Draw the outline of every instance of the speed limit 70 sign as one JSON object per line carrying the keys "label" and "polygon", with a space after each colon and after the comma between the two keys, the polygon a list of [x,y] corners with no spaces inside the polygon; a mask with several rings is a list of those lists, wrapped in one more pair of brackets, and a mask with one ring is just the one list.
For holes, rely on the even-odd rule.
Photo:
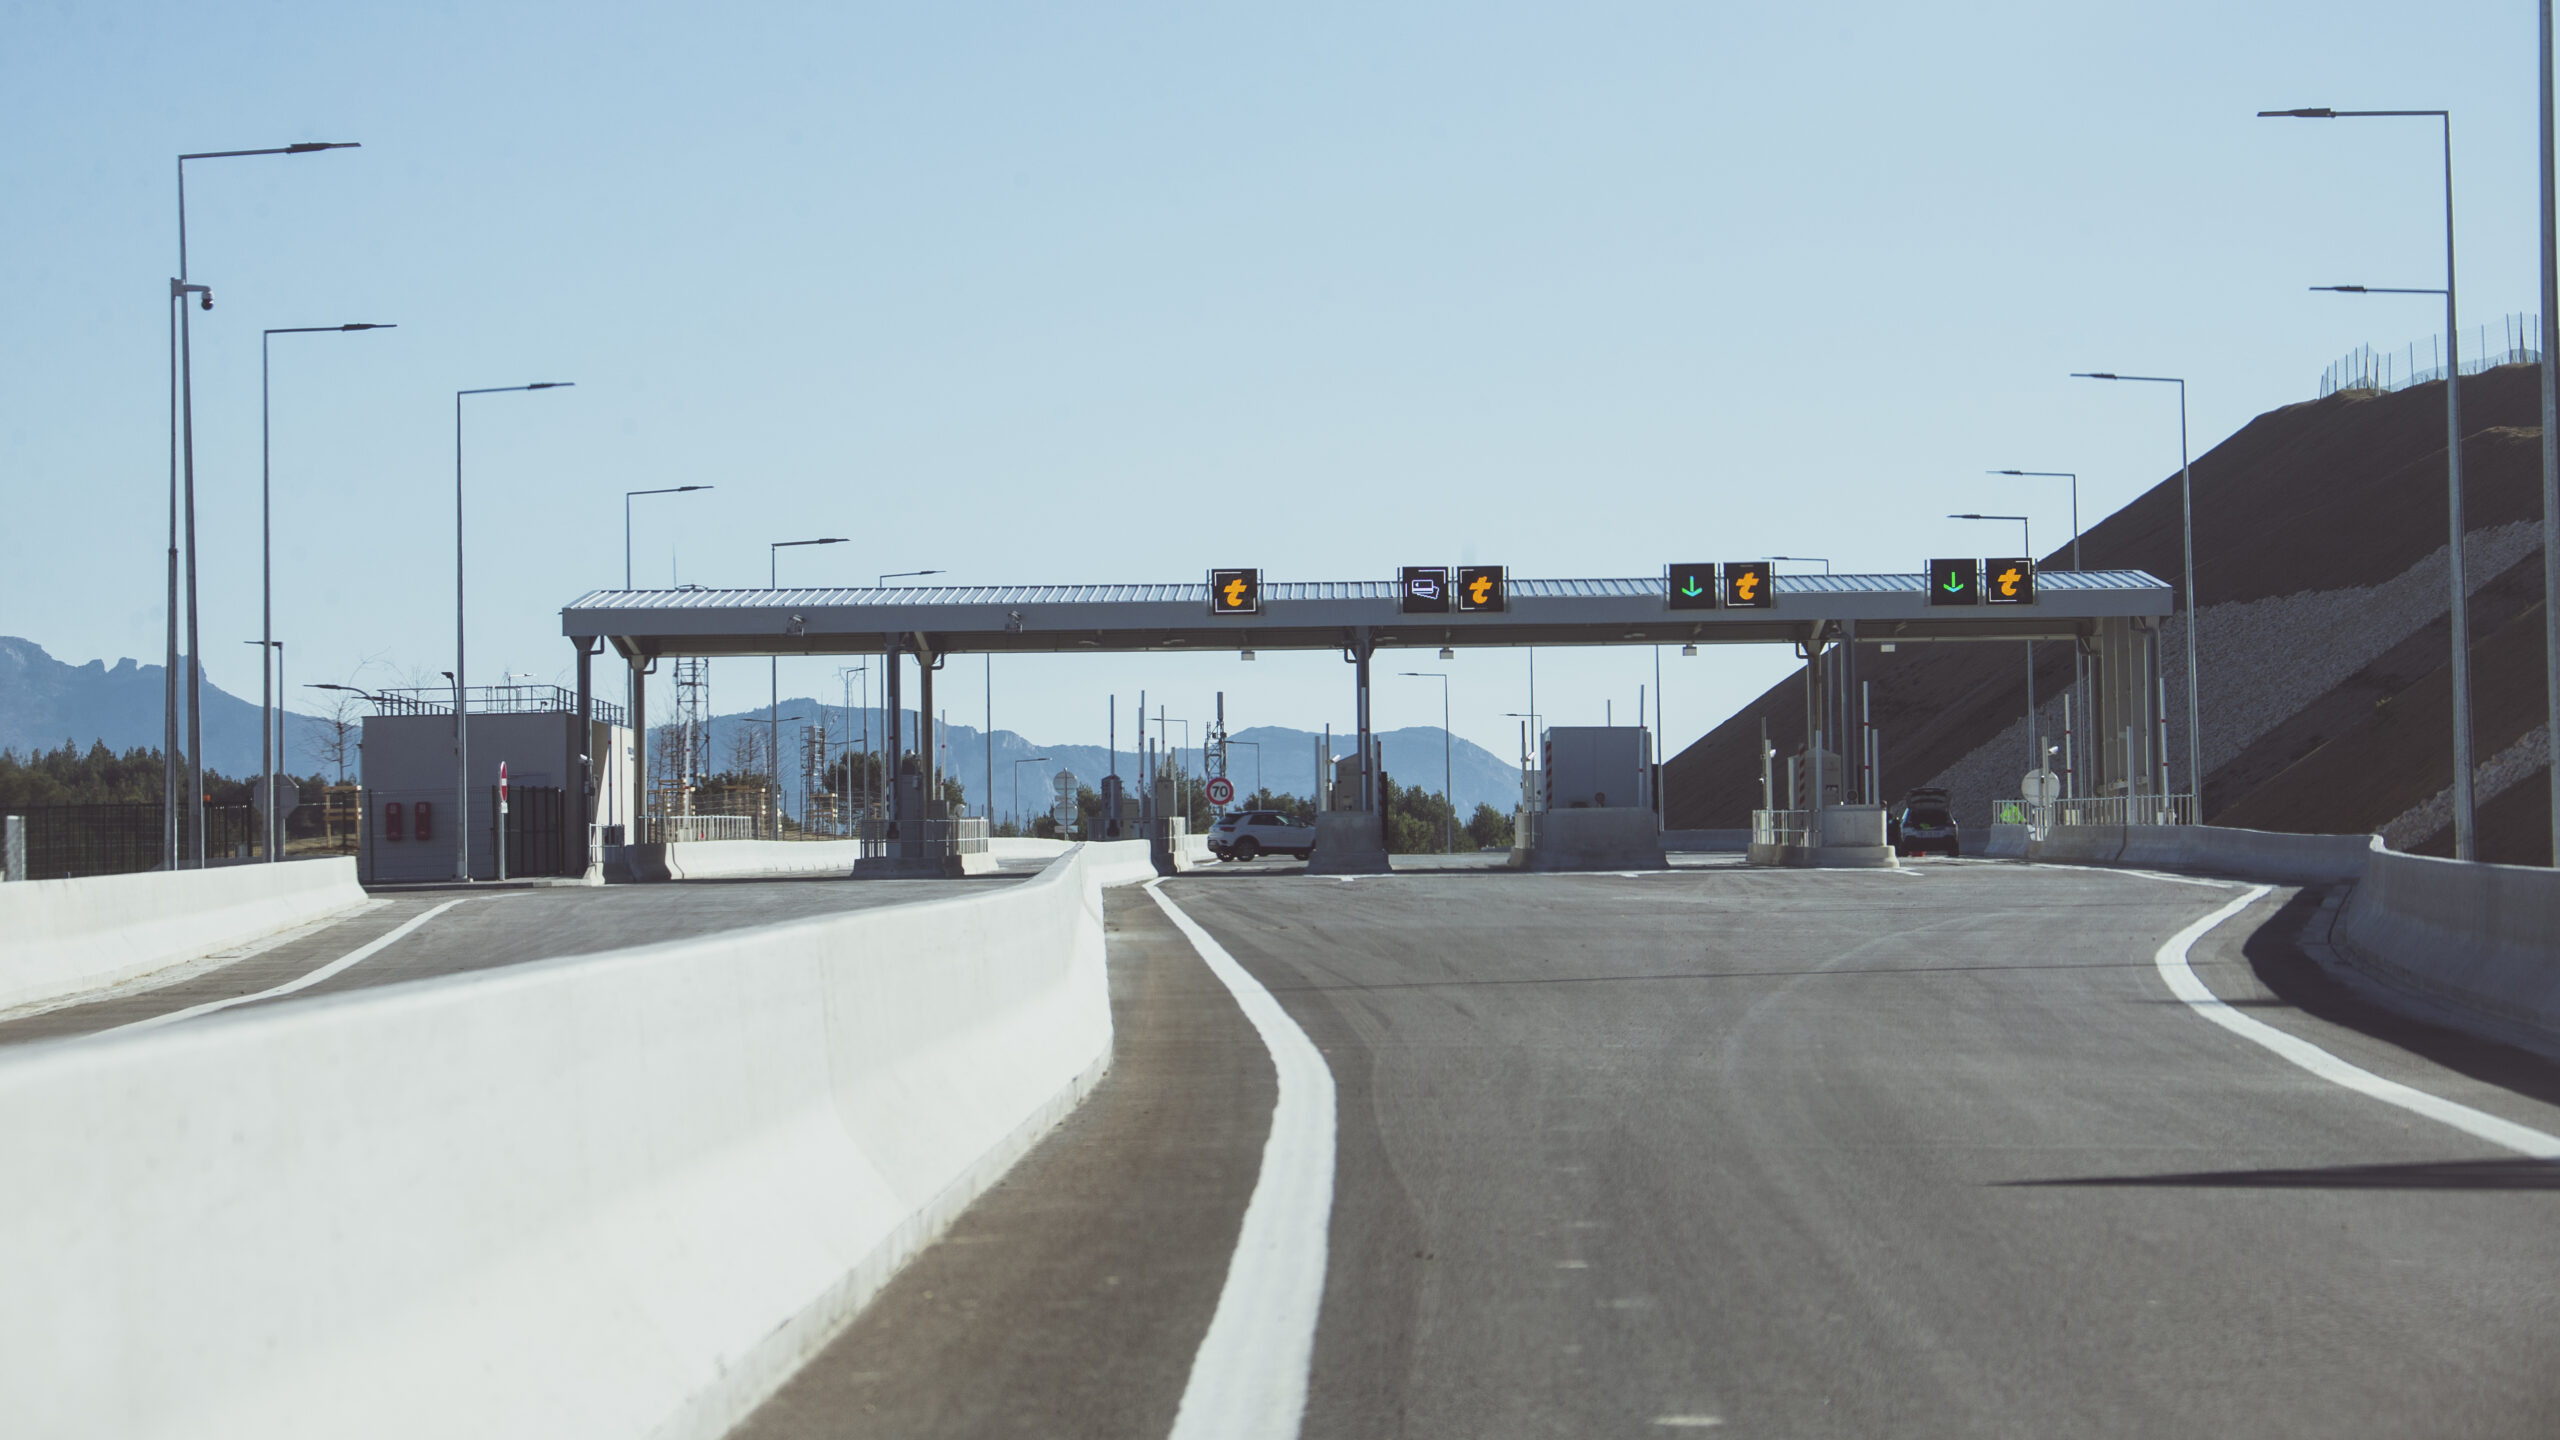
{"label": "speed limit 70 sign", "polygon": [[1232,782],[1224,776],[1211,778],[1206,787],[1206,796],[1213,805],[1222,806],[1231,803],[1234,797],[1234,788]]}

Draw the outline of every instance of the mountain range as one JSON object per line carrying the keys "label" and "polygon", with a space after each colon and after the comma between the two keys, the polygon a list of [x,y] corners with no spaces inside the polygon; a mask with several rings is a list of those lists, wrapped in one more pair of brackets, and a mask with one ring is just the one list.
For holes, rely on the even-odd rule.
{"label": "mountain range", "polygon": [[[77,666],[53,658],[39,644],[20,637],[0,636],[0,749],[24,755],[70,744],[83,751],[97,741],[120,753],[136,747],[158,749],[163,743],[164,667],[125,658],[110,667],[99,659]],[[258,770],[259,712],[257,701],[233,696],[208,682],[204,687],[203,737],[206,768],[232,778],[245,778]],[[322,744],[331,727],[325,718],[285,711],[286,769],[294,774],[334,771]],[[356,769],[350,746],[349,777]]]}

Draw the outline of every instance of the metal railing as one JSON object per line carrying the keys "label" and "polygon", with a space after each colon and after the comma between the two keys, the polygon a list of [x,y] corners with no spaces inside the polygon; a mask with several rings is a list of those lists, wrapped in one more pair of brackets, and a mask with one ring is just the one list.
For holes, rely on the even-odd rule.
{"label": "metal railing", "polygon": [[2064,799],[2053,802],[2053,818],[2055,824],[2076,826],[2195,825],[2195,796],[2137,794]]}
{"label": "metal railing", "polygon": [[1811,812],[1804,810],[1755,810],[1752,815],[1752,845],[1807,846],[1811,822]]}
{"label": "metal railing", "polygon": [[[2394,391],[2444,379],[2441,338],[2430,336],[2430,354],[2418,356],[2413,343],[2398,351],[2377,351],[2365,345],[2334,362],[2323,373],[2318,394],[2323,398],[2342,391]],[[2475,327],[2474,335],[2462,338],[2471,351],[2461,359],[2461,372],[2468,377],[2505,365],[2539,363],[2539,315],[2513,313],[2501,317],[2501,330],[2494,339],[2486,324]]]}
{"label": "metal railing", "polygon": [[987,853],[989,846],[989,821],[983,817],[895,821],[875,816],[861,819],[855,827],[863,856],[937,857],[947,855]]}
{"label": "metal railing", "polygon": [[[574,714],[578,708],[576,692],[553,684],[466,687],[465,698],[470,714]],[[371,695],[380,715],[449,715],[454,711],[452,687],[391,688]],[[596,721],[618,725],[625,723],[621,705],[598,698],[591,700]]]}
{"label": "metal railing", "polygon": [[640,843],[696,843],[714,841],[749,840],[757,838],[757,821],[751,816],[709,815],[649,815],[641,818],[640,827]]}

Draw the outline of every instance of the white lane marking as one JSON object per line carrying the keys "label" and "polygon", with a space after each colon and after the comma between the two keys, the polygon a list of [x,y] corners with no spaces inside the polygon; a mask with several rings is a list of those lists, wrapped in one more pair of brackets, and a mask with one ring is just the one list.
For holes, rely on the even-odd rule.
{"label": "white lane marking", "polygon": [[332,962],[288,982],[259,992],[213,1001],[95,1032],[95,1035],[110,1035],[159,1027],[241,1005],[291,994],[326,980],[367,959],[423,926],[427,921],[465,901],[458,899],[444,902],[416,916],[382,936]]}
{"label": "white lane marking", "polygon": [[1654,1426],[1672,1428],[1712,1428],[1721,1426],[1723,1422],[1720,1417],[1710,1415],[1684,1414],[1658,1416],[1651,1422]]}
{"label": "white lane marking", "polygon": [[28,1003],[0,1011],[0,1023],[104,1001],[120,1000],[177,984],[304,938],[393,903],[383,899],[368,899],[278,932],[102,987]]}
{"label": "white lane marking", "polygon": [[1335,1164],[1335,1084],[1321,1053],[1266,989],[1150,880],[1144,887],[1233,996],[1271,1055],[1277,1078],[1277,1098],[1258,1174],[1216,1309],[1195,1356],[1171,1433],[1172,1440],[1289,1440],[1299,1435],[1326,1272]]}
{"label": "white lane marking", "polygon": [[2382,1077],[2336,1057],[2320,1047],[2238,1012],[2215,996],[2191,970],[2187,957],[2194,942],[2268,893],[2273,887],[2258,885],[2172,936],[2156,951],[2155,966],[2174,994],[2205,1018],[2269,1050],[2314,1075],[2531,1158],[2560,1160],[2560,1138]]}

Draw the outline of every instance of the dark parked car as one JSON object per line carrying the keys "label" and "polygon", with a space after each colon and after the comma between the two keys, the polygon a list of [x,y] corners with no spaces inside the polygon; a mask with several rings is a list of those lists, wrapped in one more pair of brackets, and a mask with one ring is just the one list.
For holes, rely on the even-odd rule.
{"label": "dark parked car", "polygon": [[1925,788],[1911,791],[1890,816],[1888,841],[1898,855],[1910,856],[1934,850],[1953,858],[1959,854],[1959,841],[1947,791]]}

